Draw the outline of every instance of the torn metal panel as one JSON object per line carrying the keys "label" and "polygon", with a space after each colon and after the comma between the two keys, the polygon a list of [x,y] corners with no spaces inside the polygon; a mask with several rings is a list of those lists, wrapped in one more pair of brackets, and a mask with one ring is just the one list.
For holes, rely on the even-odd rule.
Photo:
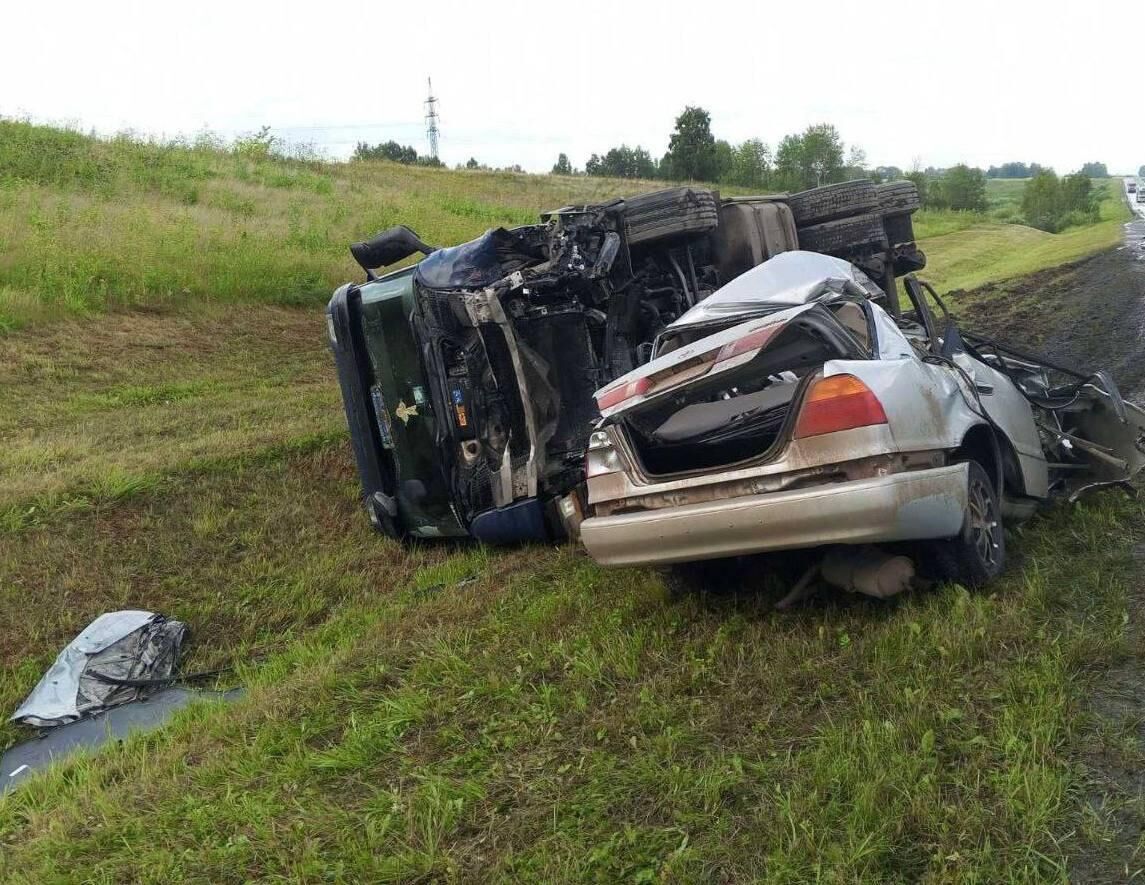
{"label": "torn metal panel", "polygon": [[182,623],[151,612],[128,610],[103,614],[86,627],[60,654],[41,680],[12,716],[11,721],[38,727],[58,726],[137,699],[155,684],[161,684],[172,676],[187,629]]}
{"label": "torn metal panel", "polygon": [[53,763],[84,749],[96,749],[112,741],[121,741],[132,734],[152,731],[164,725],[176,711],[197,700],[230,700],[240,696],[242,688],[222,692],[200,691],[171,687],[159,691],[147,699],[109,709],[102,713],[51,728],[42,735],[11,747],[0,756],[0,794],[12,789]]}

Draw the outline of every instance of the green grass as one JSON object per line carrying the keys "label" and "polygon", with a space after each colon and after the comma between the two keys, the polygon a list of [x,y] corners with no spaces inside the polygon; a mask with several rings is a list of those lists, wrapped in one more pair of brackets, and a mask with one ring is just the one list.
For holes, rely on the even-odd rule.
{"label": "green grass", "polygon": [[[122,138],[107,140],[12,120],[0,120],[0,289],[0,333],[31,323],[90,314],[117,307],[206,301],[229,304],[319,304],[340,282],[360,276],[346,246],[392,224],[408,224],[431,243],[452,244],[472,237],[491,226],[530,223],[542,209],[661,187],[664,183],[407,167],[382,161],[351,164],[250,157],[222,150],[218,144],[161,144]],[[1031,252],[1028,229],[996,222],[1013,220],[1024,182],[991,180],[987,185],[991,208],[988,213],[919,212],[916,229],[942,284],[960,289],[1076,258],[1115,242],[1118,202],[1107,200],[1103,224],[1061,234],[1063,238]],[[989,261],[963,269],[963,255],[982,248],[992,253]],[[948,242],[948,234],[973,232]]]}
{"label": "green grass", "polygon": [[344,164],[239,156],[212,145],[155,144],[122,138],[108,141],[22,122],[0,120],[0,293],[0,332],[39,320],[89,314],[109,307],[202,300],[229,303],[318,304],[336,285],[361,273],[351,260],[346,246],[393,224],[408,224],[431,243],[449,244],[469,239],[490,227],[535,221],[539,212],[572,201],[591,201],[656,187],[656,183],[419,168],[383,162]]}
{"label": "green grass", "polygon": [[[1121,244],[1123,235],[1123,224],[1132,216],[1120,188],[1120,179],[1111,179],[1103,185],[1100,222],[1092,225],[1067,229],[1055,235],[1018,224],[1002,224],[975,213],[923,211],[916,214],[916,233],[928,259],[927,269],[922,273],[940,292],[974,288],[1078,260]],[[1021,182],[1005,182],[1012,189]]]}
{"label": "green grass", "polygon": [[[49,464],[28,467],[16,504],[100,488],[80,506],[50,508],[0,531],[0,625],[0,689],[0,709],[13,709],[62,645],[102,610],[146,606],[187,620],[193,631],[187,666],[195,670],[233,664],[248,693],[234,704],[188,709],[167,730],[67,763],[0,801],[0,877],[15,882],[486,879],[630,881],[765,880],[1041,881],[1061,875],[1076,854],[1100,850],[1115,812],[1089,809],[1090,787],[1076,760],[1082,746],[1137,753],[1124,729],[1095,734],[1081,712],[1094,672],[1127,654],[1125,625],[1136,566],[1131,553],[1145,532],[1143,505],[1114,494],[1053,512],[1010,537],[1012,569],[987,595],[946,588],[883,604],[840,595],[793,614],[772,611],[783,582],[758,570],[709,597],[671,598],[651,571],[602,571],[571,548],[400,547],[371,533],[359,505],[317,314],[264,306],[115,314],[8,336],[3,391],[49,446],[72,445],[73,473]],[[235,438],[214,439],[214,429],[249,414]],[[195,407],[196,425],[168,416]],[[21,735],[5,722],[0,747]],[[308,394],[303,380],[322,378],[322,390]]]}
{"label": "green grass", "polygon": [[[225,682],[248,687],[240,701],[185,710],[168,729],[71,760],[0,801],[0,880],[17,882],[476,881],[1061,881],[1079,857],[1105,859],[1132,810],[1116,784],[1096,784],[1082,760],[1098,752],[1132,772],[1143,756],[1132,720],[1099,723],[1085,710],[1104,670],[1141,655],[1125,628],[1135,608],[1145,506],[1113,492],[1053,511],[1009,535],[1011,569],[987,594],[946,587],[881,604],[840,594],[790,614],[771,610],[785,582],[762,566],[708,596],[670,598],[655,572],[600,570],[572,547],[399,546],[372,534],[360,506],[321,316],[289,281],[292,266],[327,284],[353,275],[343,243],[399,220],[444,243],[494,224],[527,220],[538,207],[630,190],[629,183],[241,159],[211,150],[95,142],[4,123],[23,150],[0,147],[1,197],[20,210],[0,221],[15,245],[0,256],[0,302],[11,308],[0,356],[0,710],[13,710],[64,644],[101,611],[150,607],[190,623],[189,670],[235,665]],[[1003,274],[1108,236],[1102,225],[1056,236],[949,214],[920,216],[933,271],[948,287],[982,275],[964,238],[978,238],[978,263]],[[35,282],[42,277],[74,288],[71,302]],[[106,274],[102,290],[82,285],[88,267]],[[0,748],[27,734],[3,721]]]}

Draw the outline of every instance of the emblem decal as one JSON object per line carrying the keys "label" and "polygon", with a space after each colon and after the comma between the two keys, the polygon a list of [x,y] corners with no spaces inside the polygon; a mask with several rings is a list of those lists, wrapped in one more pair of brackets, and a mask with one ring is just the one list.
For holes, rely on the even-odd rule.
{"label": "emblem decal", "polygon": [[395,410],[395,416],[404,423],[402,425],[407,425],[410,418],[418,416],[418,409],[417,405],[407,406],[404,402],[404,400],[400,400],[398,405]]}

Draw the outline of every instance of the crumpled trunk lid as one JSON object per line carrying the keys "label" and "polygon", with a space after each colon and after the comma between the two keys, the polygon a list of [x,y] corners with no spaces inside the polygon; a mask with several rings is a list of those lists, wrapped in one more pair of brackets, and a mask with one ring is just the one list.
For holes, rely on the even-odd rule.
{"label": "crumpled trunk lid", "polygon": [[684,344],[596,393],[602,414],[625,435],[646,476],[658,476],[717,468],[765,458],[778,451],[790,436],[793,413],[808,379],[830,359],[867,356],[826,306],[811,304],[749,320]]}

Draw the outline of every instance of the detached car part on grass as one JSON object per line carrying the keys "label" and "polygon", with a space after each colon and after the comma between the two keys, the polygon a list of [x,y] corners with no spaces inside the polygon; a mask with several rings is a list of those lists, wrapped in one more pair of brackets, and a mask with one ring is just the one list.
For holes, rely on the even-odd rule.
{"label": "detached car part on grass", "polygon": [[[563,537],[565,525],[556,503],[582,483],[585,446],[599,415],[593,394],[600,386],[646,362],[661,331],[720,287],[773,256],[797,248],[805,235],[883,280],[925,263],[913,242],[910,198],[863,181],[829,186],[801,194],[721,199],[715,191],[685,186],[598,205],[566,207],[543,215],[539,224],[490,231],[468,244],[437,250],[401,226],[350,249],[368,276],[365,284],[347,284],[335,292],[328,309],[329,332],[367,509],[376,527],[392,537],[472,536],[490,542]],[[392,265],[420,252],[420,264],[377,277],[374,268]]]}
{"label": "detached car part on grass", "polygon": [[792,250],[745,273],[668,326],[657,338],[652,360],[596,392],[602,421],[588,442],[585,497],[565,500],[565,511],[576,522],[587,552],[604,565],[666,565],[769,551],[836,544],[927,542],[929,555],[918,558],[935,576],[979,585],[998,575],[1004,562],[1003,516],[1026,517],[1054,492],[1127,481],[1145,465],[1145,412],[1123,401],[1110,377],[1080,375],[988,339],[960,333],[932,289],[910,276],[905,283],[910,308],[896,318],[885,308],[886,294],[858,268],[838,258]]}

